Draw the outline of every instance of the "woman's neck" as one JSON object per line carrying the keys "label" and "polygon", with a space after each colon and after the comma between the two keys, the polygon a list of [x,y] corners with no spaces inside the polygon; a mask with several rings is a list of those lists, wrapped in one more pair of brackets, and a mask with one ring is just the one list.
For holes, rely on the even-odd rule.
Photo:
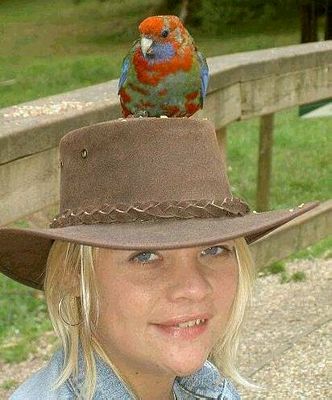
{"label": "woman's neck", "polygon": [[134,380],[127,377],[126,378],[127,385],[130,385],[130,389],[136,397],[136,400],[166,400],[164,399],[174,400],[173,390],[173,386],[174,380],[167,382],[163,382],[157,379],[153,379],[152,377],[141,376],[140,374],[137,374]]}
{"label": "woman's neck", "polygon": [[128,363],[122,364],[117,360],[111,359],[98,345],[95,349],[104,360],[112,369],[115,374],[125,387],[135,396],[135,400],[174,400],[173,389],[174,380],[176,376],[174,375],[158,374],[154,372],[142,372],[142,368],[136,367],[128,368]]}
{"label": "woman's neck", "polygon": [[127,388],[131,393],[131,394],[135,396],[135,400],[163,400],[167,399],[172,400],[174,399],[173,391],[174,377],[167,379],[162,379],[158,376],[147,374],[143,374],[137,370],[130,374],[122,372],[112,364],[112,368],[117,376]]}

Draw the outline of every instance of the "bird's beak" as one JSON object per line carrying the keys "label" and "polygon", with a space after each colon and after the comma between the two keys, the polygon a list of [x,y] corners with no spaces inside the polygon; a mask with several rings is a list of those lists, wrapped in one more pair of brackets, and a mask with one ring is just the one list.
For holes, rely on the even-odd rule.
{"label": "bird's beak", "polygon": [[148,38],[144,36],[141,39],[141,49],[144,56],[145,58],[147,53],[148,55],[150,48],[151,50],[152,43],[153,45],[153,40]]}

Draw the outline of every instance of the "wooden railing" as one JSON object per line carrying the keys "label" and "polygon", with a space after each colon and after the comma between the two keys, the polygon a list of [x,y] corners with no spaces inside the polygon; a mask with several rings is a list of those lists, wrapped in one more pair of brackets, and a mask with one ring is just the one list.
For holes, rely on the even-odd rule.
{"label": "wooden railing", "polygon": [[[259,116],[261,118],[257,202],[257,210],[267,209],[271,170],[272,139],[273,131],[273,114],[281,110],[307,103],[332,97],[332,40],[208,58],[208,62],[211,74],[207,98],[203,110],[196,114],[196,118],[207,118],[214,122],[222,150],[226,149],[227,125],[235,121]],[[83,126],[120,117],[120,110],[117,92],[117,79],[108,82],[37,100],[1,109],[0,114],[0,225],[4,226],[49,205],[57,203],[59,199],[59,190],[58,145],[61,138],[70,130]],[[327,201],[294,224],[288,223],[279,230],[272,232],[263,240],[256,243],[252,248],[263,264],[275,260],[275,256],[267,256],[274,240],[279,241],[289,235],[284,252],[276,252],[281,258],[322,238],[331,233],[331,225],[332,203]]]}

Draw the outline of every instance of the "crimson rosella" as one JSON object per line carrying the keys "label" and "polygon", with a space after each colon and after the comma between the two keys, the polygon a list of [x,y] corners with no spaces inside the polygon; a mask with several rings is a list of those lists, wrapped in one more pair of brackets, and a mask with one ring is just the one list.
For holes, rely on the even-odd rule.
{"label": "crimson rosella", "polygon": [[119,85],[120,100],[124,117],[135,116],[159,117],[164,115],[170,117],[190,117],[203,106],[203,100],[206,95],[209,77],[208,67],[204,56],[198,51],[192,38],[177,16],[153,16],[146,19],[139,25],[140,37],[135,43],[123,61]]}

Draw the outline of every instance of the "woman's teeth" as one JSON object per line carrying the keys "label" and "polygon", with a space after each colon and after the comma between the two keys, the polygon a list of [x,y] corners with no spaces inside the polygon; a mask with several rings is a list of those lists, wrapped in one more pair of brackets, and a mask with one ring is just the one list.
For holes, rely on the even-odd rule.
{"label": "woman's teeth", "polygon": [[205,322],[205,319],[198,319],[196,320],[188,321],[184,323],[180,323],[176,325],[176,327],[183,328],[189,327],[193,327],[193,326],[201,324]]}

